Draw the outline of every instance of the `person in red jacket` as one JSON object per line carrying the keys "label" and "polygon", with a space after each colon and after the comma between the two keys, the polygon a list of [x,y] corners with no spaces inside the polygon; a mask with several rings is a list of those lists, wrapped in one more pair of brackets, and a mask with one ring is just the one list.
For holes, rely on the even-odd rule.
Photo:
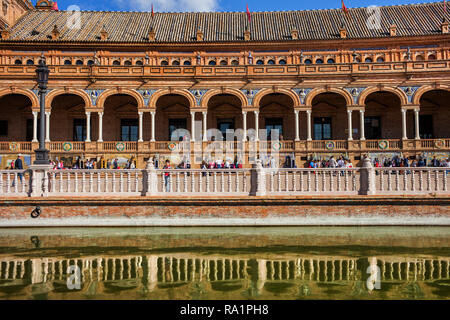
{"label": "person in red jacket", "polygon": [[[170,172],[165,172],[164,175],[165,184],[165,188],[166,192],[170,192]],[[168,161],[167,159],[163,168],[164,169],[172,169],[169,159]]]}

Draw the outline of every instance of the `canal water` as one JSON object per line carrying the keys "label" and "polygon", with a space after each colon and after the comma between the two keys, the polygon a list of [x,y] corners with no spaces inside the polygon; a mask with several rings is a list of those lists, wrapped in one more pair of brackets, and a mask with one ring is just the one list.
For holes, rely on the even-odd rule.
{"label": "canal water", "polygon": [[0,299],[197,299],[426,299],[450,299],[450,227],[286,227],[264,228],[217,228],[60,228],[38,229],[0,229]]}

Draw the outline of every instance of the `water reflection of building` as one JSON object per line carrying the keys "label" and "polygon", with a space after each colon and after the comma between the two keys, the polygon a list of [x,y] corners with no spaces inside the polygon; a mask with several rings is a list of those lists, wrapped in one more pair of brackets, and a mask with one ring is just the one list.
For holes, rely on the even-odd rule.
{"label": "water reflection of building", "polygon": [[[254,295],[268,296],[299,292],[300,295],[319,294],[328,294],[331,286],[356,291],[355,284],[360,286],[368,277],[366,270],[369,265],[368,259],[347,257],[290,255],[289,257],[278,257],[260,259],[256,257],[244,258],[242,256],[206,255],[183,253],[170,254],[107,256],[94,256],[78,258],[51,257],[43,258],[26,258],[6,257],[0,258],[0,293],[4,287],[16,286],[19,291],[31,286],[31,294],[70,293],[65,285],[67,277],[66,270],[69,265],[76,265],[80,268],[82,288],[78,293],[95,295],[127,290],[136,290],[148,293],[156,292],[161,293],[165,290],[173,288],[181,290],[189,284],[203,284],[203,290],[208,294],[232,292],[238,290]],[[450,257],[426,257],[420,258],[412,257],[378,256],[375,261],[380,269],[381,282],[407,286],[412,283],[420,288],[422,283],[450,279]]]}

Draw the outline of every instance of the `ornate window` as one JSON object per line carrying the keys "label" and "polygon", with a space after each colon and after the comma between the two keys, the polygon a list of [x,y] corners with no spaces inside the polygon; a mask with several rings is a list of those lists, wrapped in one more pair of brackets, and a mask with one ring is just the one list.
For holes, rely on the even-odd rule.
{"label": "ornate window", "polygon": [[228,62],[225,60],[221,60],[220,63],[220,65],[225,66],[223,65],[228,65]]}
{"label": "ornate window", "polygon": [[68,59],[67,58],[64,62],[64,65],[72,65],[72,61]]}
{"label": "ornate window", "polygon": [[91,66],[89,65],[94,65],[94,61],[92,60],[88,60],[87,63],[87,65]]}
{"label": "ornate window", "polygon": [[172,60],[172,65],[175,66],[179,66],[180,65],[180,61],[178,60],[174,60],[173,62]]}
{"label": "ornate window", "polygon": [[323,59],[319,58],[317,59],[316,60],[316,64],[323,64],[324,63]]}
{"label": "ornate window", "polygon": [[136,60],[135,64],[139,66],[142,66],[143,64],[142,60]]}
{"label": "ornate window", "polygon": [[266,62],[270,65],[276,64],[274,63],[276,62],[272,59],[271,59]]}
{"label": "ornate window", "polygon": [[379,62],[385,62],[385,59],[382,57],[378,57],[376,61]]}
{"label": "ornate window", "polygon": [[306,64],[312,64],[312,60],[311,59],[307,59],[303,62]]}
{"label": "ornate window", "polygon": [[436,55],[432,54],[431,53],[428,57],[428,60],[436,60]]}
{"label": "ornate window", "polygon": [[131,66],[132,64],[133,63],[129,60],[126,60],[124,63],[125,66]]}
{"label": "ornate window", "polygon": [[232,60],[231,63],[231,65],[239,65],[239,61],[237,60]]}
{"label": "ornate window", "polygon": [[369,57],[367,57],[366,59],[365,57],[365,62],[368,63],[372,63],[373,61],[373,59]]}
{"label": "ornate window", "polygon": [[260,59],[256,61],[256,64],[259,65],[263,65],[264,63],[264,61]]}
{"label": "ornate window", "polygon": [[120,61],[118,60],[114,60],[113,63],[114,66],[120,66]]}
{"label": "ornate window", "polygon": [[215,66],[216,65],[216,61],[214,60],[210,60],[208,63],[208,65]]}
{"label": "ornate window", "polygon": [[185,60],[183,63],[183,65],[188,66],[192,65],[190,64],[192,63],[188,60]]}
{"label": "ornate window", "polygon": [[424,59],[425,58],[421,55],[417,55],[415,59],[417,61],[423,61]]}
{"label": "ornate window", "polygon": [[19,65],[23,64],[22,63],[22,60],[18,59],[16,59],[14,63],[14,64]]}
{"label": "ornate window", "polygon": [[287,63],[285,59],[280,59],[278,63],[281,65],[285,65]]}
{"label": "ornate window", "polygon": [[32,59],[28,59],[26,63],[28,65],[34,65],[34,61]]}
{"label": "ornate window", "polygon": [[76,60],[76,65],[83,65],[83,61],[81,60]]}
{"label": "ornate window", "polygon": [[327,61],[328,64],[334,64],[335,62],[336,61],[332,58],[329,58]]}
{"label": "ornate window", "polygon": [[162,66],[167,66],[168,65],[168,61],[166,60],[162,60],[161,63]]}

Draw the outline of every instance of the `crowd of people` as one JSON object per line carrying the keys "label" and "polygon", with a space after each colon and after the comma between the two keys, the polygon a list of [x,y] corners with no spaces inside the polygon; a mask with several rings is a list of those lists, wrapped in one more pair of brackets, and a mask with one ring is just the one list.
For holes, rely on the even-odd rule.
{"label": "crowd of people", "polygon": [[348,159],[343,156],[339,156],[337,160],[332,156],[327,160],[322,159],[324,160],[311,159],[308,165],[309,168],[353,168],[353,165],[350,159]]}
{"label": "crowd of people", "polygon": [[380,161],[378,158],[373,159],[373,165],[376,167],[450,167],[450,159],[437,159],[435,156],[427,162],[427,158],[421,157],[417,159],[410,159],[407,157],[403,157],[395,155],[391,158],[386,158]]}
{"label": "crowd of people", "polygon": [[133,157],[127,160],[128,161],[124,164],[116,158],[112,160],[110,159],[105,161],[102,156],[98,162],[97,159],[88,159],[84,160],[79,157],[77,157],[70,167],[70,165],[66,167],[61,159],[50,160],[50,164],[52,165],[54,170],[71,169],[136,169],[136,162]]}

